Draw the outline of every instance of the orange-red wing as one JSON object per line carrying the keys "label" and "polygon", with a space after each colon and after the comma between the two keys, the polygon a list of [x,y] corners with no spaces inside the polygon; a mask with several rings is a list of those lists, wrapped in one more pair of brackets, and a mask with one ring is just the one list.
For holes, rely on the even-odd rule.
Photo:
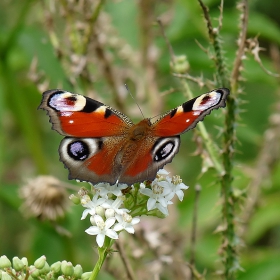
{"label": "orange-red wing", "polygon": [[190,129],[194,128],[198,122],[202,120],[206,115],[210,114],[212,110],[221,107],[225,107],[225,101],[229,93],[229,90],[225,88],[220,88],[199,96],[166,113],[158,120],[153,124],[155,135],[156,136],[164,137],[177,135],[181,134]]}
{"label": "orange-red wing", "polygon": [[61,90],[50,90],[43,93],[43,98],[39,108],[46,110],[50,118],[52,124],[52,128],[61,134],[66,136],[83,137],[101,137],[122,135],[128,127],[132,126],[132,122],[123,114],[107,106],[102,103],[84,96]]}

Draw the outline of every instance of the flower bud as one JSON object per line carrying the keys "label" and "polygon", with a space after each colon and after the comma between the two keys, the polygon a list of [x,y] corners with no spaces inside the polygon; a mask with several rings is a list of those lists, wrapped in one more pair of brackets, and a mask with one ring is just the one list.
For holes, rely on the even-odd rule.
{"label": "flower bud", "polygon": [[13,268],[17,271],[19,271],[23,269],[24,268],[24,264],[23,263],[18,257],[14,257],[13,260]]}
{"label": "flower bud", "polygon": [[106,209],[105,214],[105,216],[107,219],[111,217],[115,217],[115,211],[112,209]]}
{"label": "flower bud", "polygon": [[54,272],[53,271],[49,271],[45,278],[45,279],[54,280],[57,278],[54,278]]}
{"label": "flower bud", "polygon": [[61,270],[61,262],[59,261],[54,263],[51,265],[51,270],[55,273],[59,273]]}
{"label": "flower bud", "polygon": [[12,280],[11,276],[5,272],[3,270],[2,273],[1,280]]}
{"label": "flower bud", "polygon": [[76,278],[80,279],[83,273],[83,271],[82,266],[78,264],[78,266],[77,264],[74,268],[74,275],[72,275]]}
{"label": "flower bud", "polygon": [[45,264],[43,268],[41,269],[40,270],[40,274],[46,274],[50,271],[50,267],[48,263],[46,261]]}
{"label": "flower bud", "polygon": [[69,198],[75,205],[79,205],[81,203],[81,199],[73,194],[72,193],[69,197]]}
{"label": "flower bud", "polygon": [[11,263],[9,259],[4,255],[0,257],[0,269],[2,269],[6,268],[11,267]]}
{"label": "flower bud", "polygon": [[28,259],[25,257],[24,256],[21,260],[26,267],[28,267]]}
{"label": "flower bud", "polygon": [[176,61],[172,62],[172,68],[175,73],[183,74],[188,72],[190,67],[189,63],[186,56],[185,55],[175,56],[175,60]]}
{"label": "flower bud", "polygon": [[88,280],[90,278],[91,272],[86,272],[82,274],[81,279],[84,280]]}
{"label": "flower bud", "polygon": [[46,257],[43,255],[34,262],[34,266],[38,269],[42,269],[45,265],[46,261]]}
{"label": "flower bud", "polygon": [[29,267],[30,275],[34,278],[36,278],[40,276],[40,272],[36,267],[32,265],[32,266]]}
{"label": "flower bud", "polygon": [[74,272],[74,270],[73,266],[71,262],[62,261],[61,268],[62,273],[66,276],[72,276]]}
{"label": "flower bud", "polygon": [[105,211],[103,207],[101,206],[97,206],[95,209],[96,214],[101,216],[104,217]]}

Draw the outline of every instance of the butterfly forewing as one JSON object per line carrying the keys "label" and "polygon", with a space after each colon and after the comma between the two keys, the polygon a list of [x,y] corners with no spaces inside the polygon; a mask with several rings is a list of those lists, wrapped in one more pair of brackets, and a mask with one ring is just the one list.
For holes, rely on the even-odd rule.
{"label": "butterfly forewing", "polygon": [[53,129],[65,136],[84,137],[100,137],[122,135],[126,129],[128,129],[132,124],[128,117],[121,113],[117,114],[117,111],[102,103],[84,96],[61,90],[50,90],[43,93],[43,98],[39,108],[46,110],[50,116],[50,120],[53,125]]}
{"label": "butterfly forewing", "polygon": [[199,96],[166,113],[158,120],[153,124],[156,136],[162,136],[162,137],[178,135],[183,133],[195,127],[198,122],[203,120],[206,115],[210,114],[212,110],[221,107],[225,107],[225,101],[229,93],[229,90],[225,88],[220,88]]}

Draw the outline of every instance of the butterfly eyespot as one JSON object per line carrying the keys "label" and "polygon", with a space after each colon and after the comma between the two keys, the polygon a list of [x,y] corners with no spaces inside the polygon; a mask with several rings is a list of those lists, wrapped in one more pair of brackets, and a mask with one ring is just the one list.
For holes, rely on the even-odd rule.
{"label": "butterfly eyespot", "polygon": [[158,161],[159,161],[167,157],[172,151],[174,147],[174,143],[169,142],[166,144],[158,150],[155,156],[155,160]]}
{"label": "butterfly eyespot", "polygon": [[83,161],[88,157],[90,153],[88,145],[85,142],[81,141],[77,141],[70,143],[67,148],[68,155],[75,160],[82,161]]}
{"label": "butterfly eyespot", "polygon": [[159,162],[163,160],[167,159],[174,156],[174,154],[178,152],[180,142],[180,138],[179,137],[175,137],[173,138],[159,139],[157,143],[156,144],[154,154],[154,161]]}

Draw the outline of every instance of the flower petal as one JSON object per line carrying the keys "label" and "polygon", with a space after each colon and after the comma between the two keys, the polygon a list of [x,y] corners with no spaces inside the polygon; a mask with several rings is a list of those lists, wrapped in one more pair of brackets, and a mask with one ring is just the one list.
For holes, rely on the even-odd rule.
{"label": "flower petal", "polygon": [[160,204],[157,205],[158,210],[162,212],[164,215],[168,216],[169,213],[167,207],[164,207]]}
{"label": "flower petal", "polygon": [[102,233],[99,233],[96,238],[96,241],[99,247],[102,247],[104,243],[105,237],[106,236]]}
{"label": "flower petal", "polygon": [[161,170],[158,170],[157,174],[160,175],[167,175],[170,173],[164,169],[159,169]]}
{"label": "flower petal", "polygon": [[169,194],[165,196],[166,201],[168,201],[172,200],[175,194],[174,192],[170,192]]}
{"label": "flower petal", "polygon": [[177,192],[176,190],[176,194],[179,200],[182,201],[184,196],[184,192],[182,190],[178,190]]}
{"label": "flower petal", "polygon": [[111,217],[109,218],[105,221],[105,228],[108,229],[115,223],[116,219],[117,218]]}
{"label": "flower petal", "polygon": [[158,201],[163,207],[166,207],[167,205],[167,201],[164,197],[160,197],[159,196]]}
{"label": "flower petal", "polygon": [[120,231],[124,229],[123,225],[119,223],[115,225],[113,229],[116,231]]}
{"label": "flower petal", "polygon": [[112,239],[118,239],[118,235],[115,231],[111,229],[107,229],[106,231],[106,235]]}
{"label": "flower petal", "polygon": [[81,220],[85,219],[90,212],[90,209],[85,209],[82,214]]}
{"label": "flower petal", "polygon": [[131,224],[134,225],[140,222],[140,218],[138,217],[136,217],[132,219]]}
{"label": "flower petal", "polygon": [[151,189],[145,188],[146,189],[141,189],[139,190],[141,194],[142,193],[144,195],[151,197],[153,195],[153,191]]}
{"label": "flower petal", "polygon": [[100,229],[96,226],[92,226],[90,227],[84,231],[90,235],[96,235],[100,233]]}
{"label": "flower petal", "polygon": [[190,187],[184,184],[185,183],[180,183],[179,186],[180,189],[187,189]]}
{"label": "flower petal", "polygon": [[103,218],[99,215],[95,215],[94,218],[95,223],[97,224],[101,222],[104,222]]}
{"label": "flower petal", "polygon": [[134,234],[135,231],[134,228],[130,225],[124,228],[128,233]]}
{"label": "flower petal", "polygon": [[152,198],[149,198],[147,202],[147,210],[149,211],[155,208],[156,202],[156,200]]}

